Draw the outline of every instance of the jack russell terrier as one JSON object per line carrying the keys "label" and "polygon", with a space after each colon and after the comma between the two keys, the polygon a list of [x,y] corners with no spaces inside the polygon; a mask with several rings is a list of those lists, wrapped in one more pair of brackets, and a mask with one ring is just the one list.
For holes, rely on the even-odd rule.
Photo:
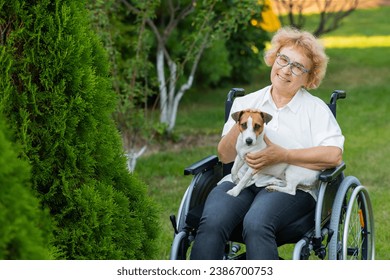
{"label": "jack russell terrier", "polygon": [[[285,192],[294,196],[296,192],[297,185],[312,186],[318,179],[319,171],[309,169],[284,163],[281,163],[264,168],[253,175],[253,169],[248,166],[247,171],[239,178],[239,172],[241,168],[245,163],[245,157],[247,153],[258,151],[264,149],[267,145],[264,140],[264,127],[272,118],[272,116],[264,112],[249,109],[233,113],[232,117],[239,125],[240,134],[238,135],[236,147],[237,153],[234,164],[231,171],[232,181],[237,185],[226,193],[237,197],[243,189],[255,183],[257,187],[266,186],[266,190]],[[271,131],[267,129],[267,137],[274,143],[288,149],[297,148],[302,148],[297,144],[292,144],[291,139],[283,139],[274,132],[271,139]]]}

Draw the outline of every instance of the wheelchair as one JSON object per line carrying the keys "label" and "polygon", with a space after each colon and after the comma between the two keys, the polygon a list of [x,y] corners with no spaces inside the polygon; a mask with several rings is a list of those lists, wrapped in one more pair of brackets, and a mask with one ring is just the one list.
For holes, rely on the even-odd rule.
{"label": "wheelchair", "polygon": [[[375,256],[375,241],[374,222],[372,206],[368,191],[355,176],[344,176],[346,166],[344,162],[337,167],[323,171],[319,176],[319,189],[318,198],[315,209],[298,220],[289,225],[276,235],[278,247],[287,244],[293,244],[292,260],[318,259],[341,260],[373,260]],[[170,219],[174,229],[174,233],[170,255],[170,260],[184,260],[189,258],[189,253],[197,231],[206,198],[210,192],[225,175],[230,173],[232,164],[222,164],[216,155],[212,155],[205,158],[184,169],[184,175],[192,175],[193,179],[184,194],[177,215],[171,215]],[[242,228],[242,223],[232,233],[225,247],[224,259],[231,260],[237,259],[241,260],[245,259],[245,245],[241,236]],[[235,97],[244,95],[244,90],[240,88],[234,88],[229,91],[225,104],[225,123],[229,117],[232,104]],[[342,90],[334,90],[331,95],[330,101],[328,105],[335,117],[337,100],[346,98],[346,92]]]}

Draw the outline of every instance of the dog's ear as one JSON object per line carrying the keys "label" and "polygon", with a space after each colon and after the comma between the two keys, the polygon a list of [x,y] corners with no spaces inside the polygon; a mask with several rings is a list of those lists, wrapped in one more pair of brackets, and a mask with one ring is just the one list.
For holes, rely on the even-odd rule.
{"label": "dog's ear", "polygon": [[273,116],[269,114],[264,112],[260,112],[261,116],[263,119],[263,120],[266,124],[271,121],[273,117],[271,117]]}
{"label": "dog's ear", "polygon": [[238,111],[232,114],[231,115],[234,121],[237,122],[239,121],[244,111]]}

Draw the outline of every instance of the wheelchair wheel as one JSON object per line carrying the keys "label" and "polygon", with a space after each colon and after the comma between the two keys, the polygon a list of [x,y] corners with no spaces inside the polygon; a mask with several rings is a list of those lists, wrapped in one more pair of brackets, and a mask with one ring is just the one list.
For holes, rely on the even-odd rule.
{"label": "wheelchair wheel", "polygon": [[174,240],[173,239],[170,255],[170,260],[184,260],[188,259],[189,248],[191,244],[191,238],[187,232],[183,231],[175,235]]}
{"label": "wheelchair wheel", "polygon": [[359,180],[352,176],[348,176],[342,182],[337,193],[332,210],[332,214],[330,224],[330,230],[334,232],[329,244],[329,259],[334,260],[370,260],[374,259],[375,252],[374,231],[374,224],[372,206],[368,193],[365,187],[360,185]]}
{"label": "wheelchair wheel", "polygon": [[172,244],[170,255],[170,260],[184,260],[189,258],[190,248],[195,237],[197,228],[198,228],[203,209],[203,206],[206,199],[211,190],[216,186],[218,181],[222,178],[222,165],[216,163],[211,169],[203,170],[200,172],[196,173],[185,193],[183,197],[178,211],[174,238]]}

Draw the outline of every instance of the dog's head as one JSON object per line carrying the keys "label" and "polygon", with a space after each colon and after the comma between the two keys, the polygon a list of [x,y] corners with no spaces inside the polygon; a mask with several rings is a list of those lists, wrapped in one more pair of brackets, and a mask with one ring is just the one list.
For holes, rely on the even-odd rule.
{"label": "dog's head", "polygon": [[250,146],[255,144],[258,136],[262,134],[264,129],[264,124],[268,123],[273,118],[270,114],[256,110],[246,109],[248,110],[239,111],[232,114],[232,117],[239,125],[240,132],[244,135],[242,138],[246,145]]}

